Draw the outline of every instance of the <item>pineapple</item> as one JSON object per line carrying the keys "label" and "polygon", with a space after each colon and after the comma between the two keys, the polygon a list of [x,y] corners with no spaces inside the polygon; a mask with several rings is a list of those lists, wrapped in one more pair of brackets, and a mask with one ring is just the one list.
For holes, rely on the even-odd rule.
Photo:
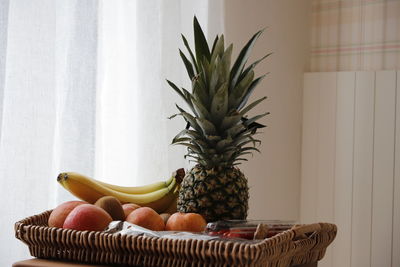
{"label": "pineapple", "polygon": [[187,124],[185,129],[175,136],[172,143],[186,146],[188,153],[184,156],[197,163],[186,175],[181,185],[178,201],[178,212],[194,212],[202,214],[208,222],[226,219],[243,219],[247,217],[249,193],[246,176],[236,167],[241,161],[246,161],[245,156],[259,150],[255,146],[261,142],[254,138],[257,128],[265,127],[256,121],[269,113],[247,117],[247,112],[267,98],[263,97],[246,106],[248,100],[254,89],[266,75],[254,79],[254,69],[257,64],[269,55],[269,54],[250,65],[245,67],[251,50],[262,31],[257,32],[245,45],[231,68],[232,43],[225,50],[224,35],[217,35],[210,50],[203,32],[195,16],[194,19],[194,29],[195,55],[191,50],[186,38],[182,35],[183,42],[190,56],[190,61],[183,52],[179,50],[182,59],[192,83],[192,92],[177,86],[172,82],[167,80],[170,86],[184,99],[190,111],[185,110],[177,105],[179,113],[171,117],[179,115],[183,117]]}

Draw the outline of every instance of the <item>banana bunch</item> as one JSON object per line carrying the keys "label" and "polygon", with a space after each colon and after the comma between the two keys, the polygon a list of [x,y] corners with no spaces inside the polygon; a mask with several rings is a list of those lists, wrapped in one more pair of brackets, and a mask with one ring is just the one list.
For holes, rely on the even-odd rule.
{"label": "banana bunch", "polygon": [[184,169],[179,169],[168,179],[165,181],[153,183],[148,185],[132,187],[127,187],[119,186],[102,182],[78,173],[70,172],[65,172],[58,175],[57,180],[63,187],[75,196],[89,203],[95,203],[100,198],[104,196],[112,196],[117,198],[122,204],[127,203],[131,203],[152,208],[159,213],[166,212],[176,209],[176,202],[177,200],[181,182],[184,176]]}

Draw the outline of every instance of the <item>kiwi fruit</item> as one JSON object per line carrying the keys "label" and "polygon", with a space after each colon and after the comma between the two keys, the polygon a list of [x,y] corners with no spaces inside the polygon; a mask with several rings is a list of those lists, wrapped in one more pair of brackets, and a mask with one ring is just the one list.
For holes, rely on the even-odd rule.
{"label": "kiwi fruit", "polygon": [[121,204],[119,200],[116,198],[112,196],[104,196],[97,200],[94,205],[95,205],[103,209],[111,216],[113,220],[118,221],[122,221],[125,219],[125,215]]}

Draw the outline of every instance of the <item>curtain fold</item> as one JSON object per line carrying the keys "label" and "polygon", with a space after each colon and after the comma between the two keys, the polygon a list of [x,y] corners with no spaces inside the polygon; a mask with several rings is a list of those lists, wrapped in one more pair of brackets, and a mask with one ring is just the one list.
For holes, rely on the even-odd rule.
{"label": "curtain fold", "polygon": [[[5,80],[5,69],[6,63],[5,65],[6,59],[5,61],[7,42],[7,34],[8,16],[9,0],[3,0],[5,1],[0,1],[0,126],[2,122],[3,101],[3,97]],[[0,132],[0,140],[1,138],[1,130]]]}
{"label": "curtain fold", "polygon": [[68,193],[55,182],[56,173],[66,171],[74,171],[94,176],[96,111],[97,63],[97,40],[98,4],[97,0],[91,0],[82,2],[78,0],[68,1],[58,0],[55,11],[56,16],[55,49],[54,53],[55,61],[55,91],[56,95],[55,104],[55,115],[53,149],[53,160],[52,164],[53,174],[50,184],[54,186],[56,197],[53,206],[72,196]]}
{"label": "curtain fold", "polygon": [[27,257],[26,249],[23,244],[15,239],[13,229],[14,222],[24,216],[46,210],[56,194],[50,185],[49,177],[54,177],[52,166],[55,113],[55,63],[54,56],[55,42],[54,38],[55,28],[55,3],[49,0],[43,1],[39,9],[34,1],[9,1],[9,9],[6,27],[2,32],[7,32],[7,45],[5,49],[5,55],[1,58],[6,66],[3,86],[1,135],[0,146],[0,194],[2,201],[0,208],[1,215],[0,228],[2,232],[0,239],[1,249],[0,266],[11,266],[10,258]]}
{"label": "curtain fold", "polygon": [[184,33],[192,43],[192,20],[195,13],[207,33],[224,31],[221,17],[222,1],[210,5],[208,1],[134,1],[122,0],[113,2],[101,0],[80,1],[76,0],[38,1],[20,0],[8,1],[0,1],[0,195],[3,203],[0,207],[0,213],[4,216],[0,222],[0,266],[10,266],[13,262],[29,257],[28,248],[14,237],[13,226],[16,221],[52,208],[64,201],[75,199],[56,182],[57,173],[65,171],[77,171],[104,181],[122,185],[139,185],[165,179],[176,169],[188,165],[183,157],[185,148],[170,145],[173,136],[185,126],[182,120],[167,120],[169,116],[177,112],[174,103],[182,104],[181,99],[167,86],[166,78],[190,88],[190,84],[179,56],[178,47],[183,48],[180,35]]}

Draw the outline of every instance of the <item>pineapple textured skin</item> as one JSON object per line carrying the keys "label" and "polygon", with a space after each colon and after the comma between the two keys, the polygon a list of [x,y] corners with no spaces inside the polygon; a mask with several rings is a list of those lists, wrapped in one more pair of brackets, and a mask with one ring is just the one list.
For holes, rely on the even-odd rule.
{"label": "pineapple textured skin", "polygon": [[182,182],[178,200],[178,211],[188,213],[193,212],[201,214],[208,222],[212,221],[234,219],[246,219],[247,216],[249,195],[248,190],[247,180],[242,172],[237,168],[220,168],[206,169],[200,165],[195,165],[186,175]]}

